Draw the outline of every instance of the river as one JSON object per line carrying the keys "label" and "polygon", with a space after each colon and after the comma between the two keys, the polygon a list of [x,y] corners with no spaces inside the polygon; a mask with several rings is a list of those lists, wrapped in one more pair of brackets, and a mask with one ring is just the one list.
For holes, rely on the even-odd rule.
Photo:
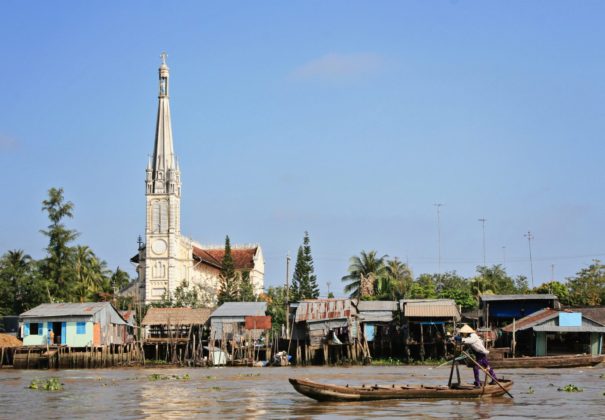
{"label": "river", "polygon": [[[139,368],[47,371],[0,369],[0,418],[180,418],[184,417],[237,418],[268,418],[317,419],[348,418],[355,419],[404,417],[429,419],[446,418],[450,419],[525,418],[545,419],[572,418],[581,419],[605,417],[605,367],[549,370],[545,369],[518,369],[497,371],[498,376],[513,379],[515,383],[511,392],[515,398],[502,397],[489,400],[387,401],[352,403],[319,403],[297,393],[287,381],[288,377],[307,377],[319,381],[341,384],[388,384],[397,383],[437,385],[447,383],[449,367],[433,368],[418,366],[391,367],[371,367],[241,368]],[[31,381],[57,377],[63,385],[63,390],[55,392],[27,389]],[[561,392],[557,388],[572,384],[582,388],[582,392]],[[463,379],[472,382],[472,370],[464,367],[462,371]]]}

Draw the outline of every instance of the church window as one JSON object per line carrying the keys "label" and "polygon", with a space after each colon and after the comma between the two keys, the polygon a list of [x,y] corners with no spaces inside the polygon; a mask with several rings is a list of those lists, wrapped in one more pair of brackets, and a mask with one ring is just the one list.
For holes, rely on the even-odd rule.
{"label": "church window", "polygon": [[168,202],[166,201],[161,201],[160,206],[159,222],[160,226],[160,232],[165,234],[168,230]]}
{"label": "church window", "polygon": [[151,219],[152,232],[159,232],[160,230],[160,203],[157,201],[153,201],[152,204],[152,221]]}
{"label": "church window", "polygon": [[154,278],[163,278],[167,275],[166,274],[165,264],[160,261],[158,261],[154,264],[153,268],[153,272],[152,274]]}

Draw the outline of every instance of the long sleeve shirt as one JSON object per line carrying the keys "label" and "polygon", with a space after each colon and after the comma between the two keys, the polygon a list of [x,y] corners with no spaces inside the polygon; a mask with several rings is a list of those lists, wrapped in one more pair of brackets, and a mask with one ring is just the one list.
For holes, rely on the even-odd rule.
{"label": "long sleeve shirt", "polygon": [[473,333],[471,333],[469,337],[466,337],[462,338],[462,342],[465,344],[469,345],[473,351],[487,355],[489,352],[485,347],[483,343],[483,341],[477,334]]}

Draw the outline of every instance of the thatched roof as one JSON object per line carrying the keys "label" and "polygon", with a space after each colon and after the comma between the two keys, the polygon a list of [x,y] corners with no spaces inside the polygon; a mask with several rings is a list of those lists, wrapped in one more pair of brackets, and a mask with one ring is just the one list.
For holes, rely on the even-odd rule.
{"label": "thatched roof", "polygon": [[186,307],[182,308],[156,308],[152,307],[147,312],[141,324],[142,326],[155,325],[201,325],[206,323],[214,309],[206,308],[190,308]]}

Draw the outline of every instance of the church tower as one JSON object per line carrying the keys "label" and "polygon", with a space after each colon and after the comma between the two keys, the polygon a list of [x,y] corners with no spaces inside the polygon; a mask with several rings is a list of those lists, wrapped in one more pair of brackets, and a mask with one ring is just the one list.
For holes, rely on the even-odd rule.
{"label": "church tower", "polygon": [[170,87],[169,82],[169,69],[166,63],[166,53],[161,53],[162,62],[159,68],[159,86],[158,107],[153,156],[150,158],[146,171],[146,227],[145,231],[146,243],[144,255],[145,302],[160,300],[167,291],[172,292],[184,278],[180,272],[178,260],[181,253],[180,234],[180,197],[181,191],[180,170],[174,153],[169,100]]}

